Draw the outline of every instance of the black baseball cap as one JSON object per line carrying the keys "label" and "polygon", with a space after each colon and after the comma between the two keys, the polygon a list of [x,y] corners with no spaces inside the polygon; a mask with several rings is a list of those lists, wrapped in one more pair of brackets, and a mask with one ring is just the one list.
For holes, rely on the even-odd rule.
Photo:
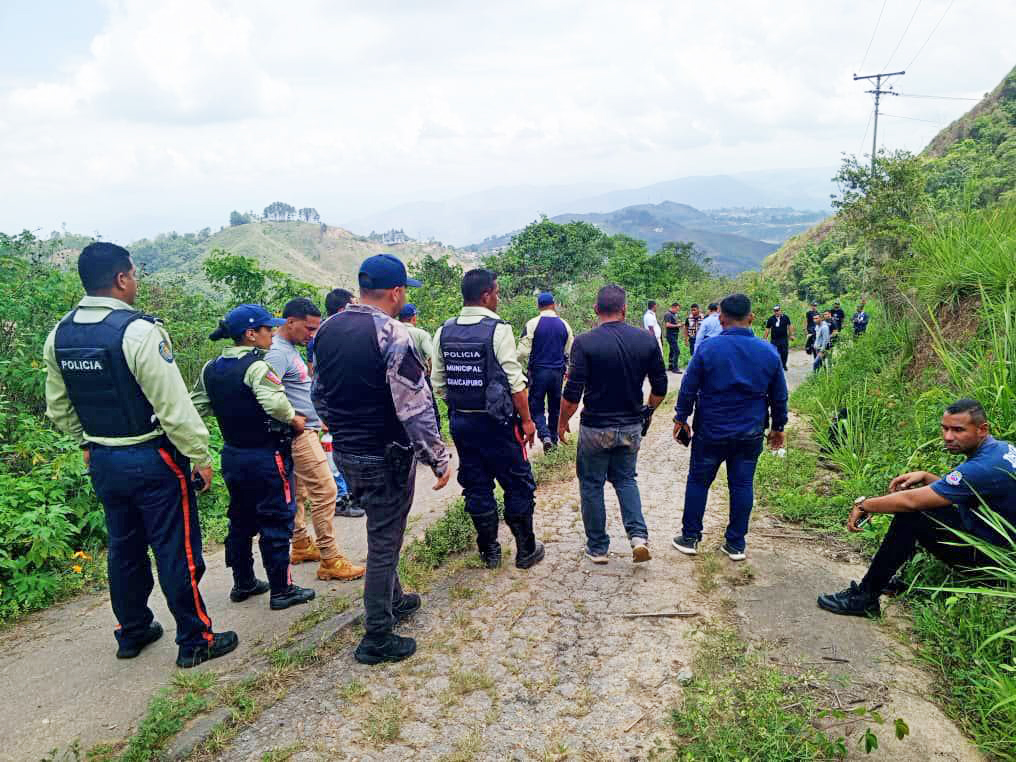
{"label": "black baseball cap", "polygon": [[359,286],[364,289],[384,290],[399,287],[421,287],[422,283],[416,279],[408,278],[405,266],[398,258],[389,254],[381,253],[370,257],[362,263],[358,275]]}

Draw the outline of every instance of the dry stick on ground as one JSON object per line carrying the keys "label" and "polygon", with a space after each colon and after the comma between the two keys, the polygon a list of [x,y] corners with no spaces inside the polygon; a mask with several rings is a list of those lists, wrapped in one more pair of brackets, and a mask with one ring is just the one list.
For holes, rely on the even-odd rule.
{"label": "dry stick on ground", "polygon": [[643,710],[641,714],[631,723],[625,728],[623,732],[626,733],[632,730],[645,716],[647,710]]}
{"label": "dry stick on ground", "polygon": [[662,612],[647,612],[643,613],[637,612],[617,614],[622,618],[643,618],[666,617],[680,617],[685,618],[698,616],[700,612],[694,611],[664,611]]}

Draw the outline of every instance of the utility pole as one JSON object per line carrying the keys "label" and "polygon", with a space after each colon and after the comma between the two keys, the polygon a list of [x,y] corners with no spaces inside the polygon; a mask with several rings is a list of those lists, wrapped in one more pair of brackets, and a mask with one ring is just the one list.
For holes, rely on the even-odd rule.
{"label": "utility pole", "polygon": [[853,78],[855,81],[876,79],[875,89],[866,92],[875,95],[873,145],[871,157],[871,172],[873,178],[875,171],[875,161],[877,149],[877,134],[880,96],[883,94],[898,96],[899,94],[889,89],[881,89],[881,83],[883,78],[905,75],[905,71],[900,71],[889,73],[882,73],[871,75],[859,76],[854,74]]}

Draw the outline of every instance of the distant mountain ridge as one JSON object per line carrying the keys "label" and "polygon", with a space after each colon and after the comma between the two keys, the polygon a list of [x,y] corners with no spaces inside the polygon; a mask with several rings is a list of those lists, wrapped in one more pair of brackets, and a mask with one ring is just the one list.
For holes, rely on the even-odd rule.
{"label": "distant mountain ridge", "polygon": [[579,184],[563,186],[523,186],[495,188],[450,199],[413,202],[343,222],[347,229],[361,231],[401,228],[418,239],[437,239],[456,246],[465,246],[506,231],[519,229],[543,214],[551,217],[568,213],[604,213],[630,206],[670,201],[702,209],[741,207],[783,207],[829,212],[834,168],[768,170],[717,175],[684,177],[636,188],[620,189],[598,184]]}

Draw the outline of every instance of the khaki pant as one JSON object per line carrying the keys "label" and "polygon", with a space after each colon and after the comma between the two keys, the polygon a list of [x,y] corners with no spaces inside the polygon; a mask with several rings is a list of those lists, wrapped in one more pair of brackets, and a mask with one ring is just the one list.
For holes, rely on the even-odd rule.
{"label": "khaki pant", "polygon": [[297,490],[297,508],[293,541],[302,542],[309,539],[305,514],[305,504],[309,499],[316,541],[322,560],[334,558],[340,555],[334,536],[333,522],[337,492],[336,486],[317,432],[313,430],[306,430],[292,440],[292,452]]}

